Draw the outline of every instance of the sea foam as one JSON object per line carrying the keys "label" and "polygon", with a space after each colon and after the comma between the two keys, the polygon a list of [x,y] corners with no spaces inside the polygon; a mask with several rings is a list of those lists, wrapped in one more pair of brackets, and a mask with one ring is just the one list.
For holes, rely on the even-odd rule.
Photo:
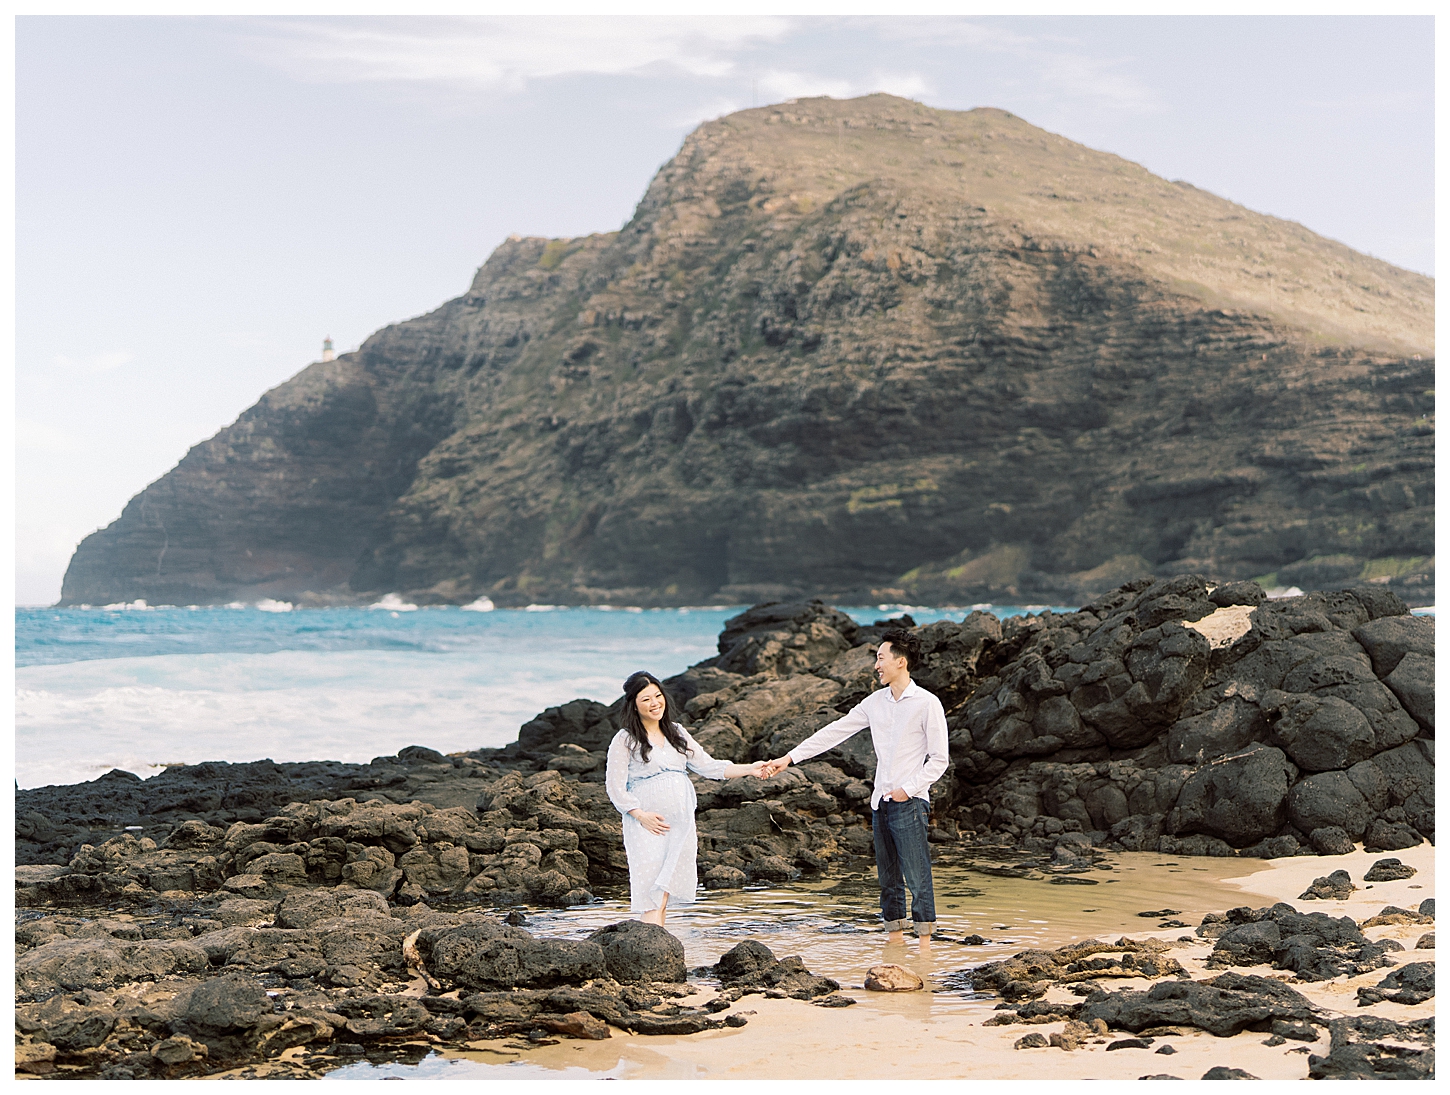
{"label": "sea foam", "polygon": [[418,610],[419,605],[406,602],[396,593],[387,593],[379,601],[368,606],[369,609],[378,610],[390,610],[395,612],[412,611]]}
{"label": "sea foam", "polygon": [[561,665],[514,665],[501,674],[497,657],[483,661],[468,654],[430,655],[407,652],[359,652],[179,655],[29,667],[16,672],[16,778],[23,787],[88,780],[117,767],[147,776],[174,762],[333,759],[362,763],[416,742],[447,752],[507,744],[539,710],[583,695],[612,699],[628,670],[644,659],[671,674],[684,666],[634,654],[600,660],[582,673]]}

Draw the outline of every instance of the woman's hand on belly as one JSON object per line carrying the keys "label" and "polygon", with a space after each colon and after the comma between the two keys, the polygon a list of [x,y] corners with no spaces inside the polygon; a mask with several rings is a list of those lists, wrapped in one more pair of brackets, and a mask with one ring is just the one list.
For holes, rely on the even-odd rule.
{"label": "woman's hand on belly", "polygon": [[647,831],[654,835],[662,835],[670,830],[670,826],[662,815],[636,809],[629,812],[630,816],[634,817]]}

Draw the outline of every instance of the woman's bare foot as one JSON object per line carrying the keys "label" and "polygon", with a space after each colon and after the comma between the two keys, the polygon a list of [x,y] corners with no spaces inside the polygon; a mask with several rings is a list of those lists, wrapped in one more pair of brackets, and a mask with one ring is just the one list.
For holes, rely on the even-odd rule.
{"label": "woman's bare foot", "polygon": [[900,944],[904,943],[904,935],[902,931],[899,930],[888,933],[887,944]]}

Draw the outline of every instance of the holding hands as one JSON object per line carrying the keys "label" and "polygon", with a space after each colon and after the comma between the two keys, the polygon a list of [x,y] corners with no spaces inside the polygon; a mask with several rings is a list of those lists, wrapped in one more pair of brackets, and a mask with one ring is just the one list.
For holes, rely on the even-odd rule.
{"label": "holding hands", "polygon": [[728,779],[743,777],[765,778],[768,773],[765,770],[770,762],[756,761],[748,764],[733,763],[726,766],[723,777]]}
{"label": "holding hands", "polygon": [[726,767],[724,778],[735,778],[745,776],[763,779],[767,779],[784,770],[791,762],[789,756],[771,760],[757,761],[747,764],[732,764]]}
{"label": "holding hands", "polygon": [[761,778],[770,778],[782,771],[792,763],[789,755],[769,761],[761,762]]}

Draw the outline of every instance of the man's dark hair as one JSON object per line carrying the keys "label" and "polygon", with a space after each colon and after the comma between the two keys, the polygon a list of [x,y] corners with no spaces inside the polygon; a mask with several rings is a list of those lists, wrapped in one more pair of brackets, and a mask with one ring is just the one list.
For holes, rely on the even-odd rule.
{"label": "man's dark hair", "polygon": [[921,652],[921,646],[919,638],[911,632],[901,628],[892,628],[885,631],[882,636],[881,641],[890,644],[893,654],[898,657],[904,656],[907,660],[909,671],[915,670],[920,662]]}

